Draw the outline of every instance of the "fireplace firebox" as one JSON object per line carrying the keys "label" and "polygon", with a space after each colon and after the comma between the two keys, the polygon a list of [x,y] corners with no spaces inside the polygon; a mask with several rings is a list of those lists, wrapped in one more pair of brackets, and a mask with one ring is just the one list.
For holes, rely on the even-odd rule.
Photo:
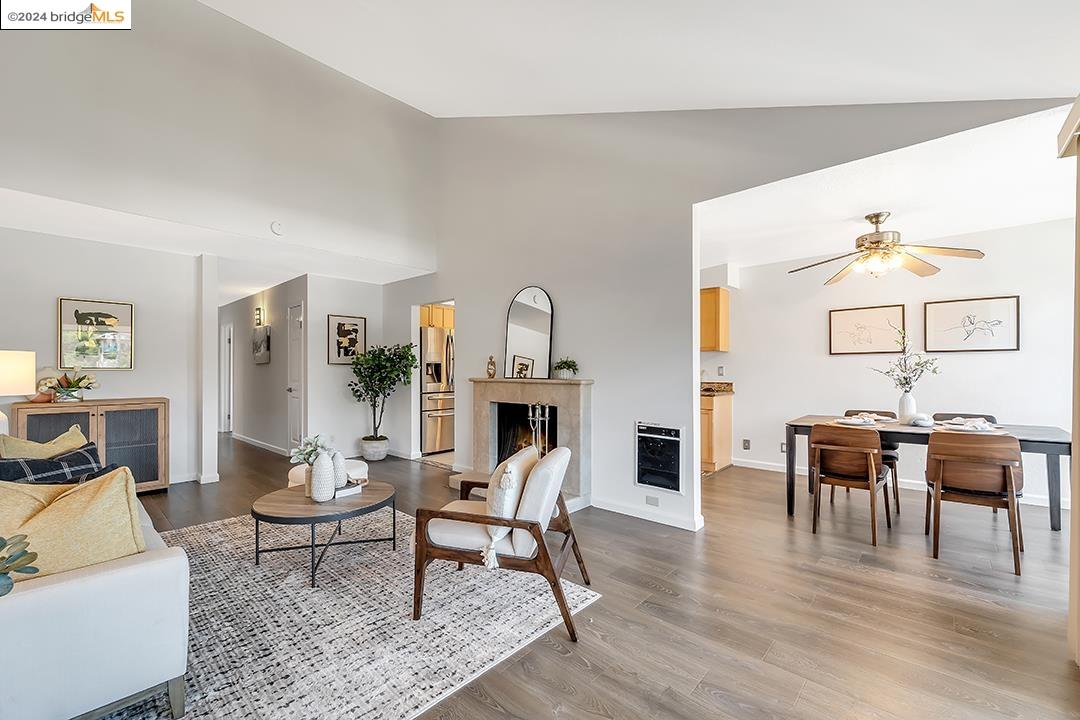
{"label": "fireplace firebox", "polygon": [[558,408],[554,405],[499,402],[495,404],[495,419],[497,454],[496,462],[500,463],[518,451],[531,445],[535,445],[541,456],[558,446]]}

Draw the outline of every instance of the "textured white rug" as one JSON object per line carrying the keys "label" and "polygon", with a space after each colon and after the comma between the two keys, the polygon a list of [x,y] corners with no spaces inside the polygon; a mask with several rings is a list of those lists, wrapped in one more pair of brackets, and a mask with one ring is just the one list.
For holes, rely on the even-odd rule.
{"label": "textured white rug", "polygon": [[[186,548],[191,562],[191,621],[186,719],[219,718],[262,720],[311,718],[404,719],[416,716],[553,627],[565,633],[557,607],[546,581],[537,575],[469,566],[459,573],[454,564],[435,561],[428,567],[422,620],[412,621],[413,562],[410,544],[415,519],[398,512],[398,550],[392,551],[389,542],[331,547],[318,570],[316,589],[309,588],[309,554],[303,550],[264,554],[258,567],[253,563],[254,522],[247,516],[162,533],[168,544]],[[344,523],[344,539],[390,536],[390,508]],[[309,542],[309,528],[261,524],[263,547]],[[164,694],[109,716],[114,720],[170,718]],[[576,613],[601,596],[583,587],[562,581],[572,611]],[[319,538],[328,538],[332,525],[319,525]]]}

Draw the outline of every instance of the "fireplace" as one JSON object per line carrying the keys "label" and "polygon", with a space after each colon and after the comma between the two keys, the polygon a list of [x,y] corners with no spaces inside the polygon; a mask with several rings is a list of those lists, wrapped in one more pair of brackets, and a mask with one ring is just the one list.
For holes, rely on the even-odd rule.
{"label": "fireplace", "polygon": [[542,455],[558,446],[558,410],[557,406],[538,403],[532,404],[505,402],[496,402],[493,420],[495,426],[496,450],[496,465],[520,450],[534,444]]}

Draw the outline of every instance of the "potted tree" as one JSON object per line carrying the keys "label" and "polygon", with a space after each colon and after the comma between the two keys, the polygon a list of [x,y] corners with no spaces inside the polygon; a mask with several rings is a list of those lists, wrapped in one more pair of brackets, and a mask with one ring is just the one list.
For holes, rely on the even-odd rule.
{"label": "potted tree", "polygon": [[366,353],[355,356],[352,362],[352,370],[356,379],[349,382],[349,387],[357,401],[367,403],[371,409],[372,433],[361,438],[361,453],[366,460],[373,461],[384,459],[388,452],[389,439],[379,433],[387,401],[399,385],[410,385],[411,372],[419,366],[412,343],[389,346],[372,346]]}

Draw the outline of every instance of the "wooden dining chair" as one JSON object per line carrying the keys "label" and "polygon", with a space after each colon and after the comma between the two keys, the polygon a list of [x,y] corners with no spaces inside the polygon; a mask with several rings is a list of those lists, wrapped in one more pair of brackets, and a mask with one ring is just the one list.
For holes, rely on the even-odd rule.
{"label": "wooden dining chair", "polygon": [[[943,421],[952,420],[957,417],[969,419],[974,419],[981,418],[992,424],[997,424],[997,418],[993,415],[981,413],[934,413],[932,417],[935,422],[939,422]],[[998,512],[998,507],[993,507],[992,511],[995,516]]]}
{"label": "wooden dining chair", "polygon": [[874,429],[817,424],[811,428],[810,443],[814,489],[813,531],[816,535],[819,522],[822,484],[870,490],[871,537],[872,545],[877,546],[877,492],[880,487],[883,494],[887,527],[891,527],[891,514],[888,496],[888,470],[881,463],[881,444],[879,432]]}
{"label": "wooden dining chair", "polygon": [[[882,458],[881,463],[891,470],[895,512],[900,515],[900,498],[897,466],[899,458],[899,443],[887,442],[882,441],[881,445],[882,449]],[[894,412],[887,410],[845,410],[845,417],[857,416],[864,413],[876,415],[896,420],[898,415]],[[835,492],[834,486],[830,490],[830,502],[832,502]]]}
{"label": "wooden dining chair", "polygon": [[933,558],[939,558],[941,509],[942,502],[946,501],[1002,508],[1008,511],[1013,552],[1015,575],[1021,575],[1020,553],[1024,551],[1022,528],[1018,498],[1022,497],[1023,483],[1022,458],[1019,442],[1014,436],[977,434],[947,431],[936,431],[930,436],[927,459],[927,487],[925,533],[930,534],[931,516],[933,520]]}

